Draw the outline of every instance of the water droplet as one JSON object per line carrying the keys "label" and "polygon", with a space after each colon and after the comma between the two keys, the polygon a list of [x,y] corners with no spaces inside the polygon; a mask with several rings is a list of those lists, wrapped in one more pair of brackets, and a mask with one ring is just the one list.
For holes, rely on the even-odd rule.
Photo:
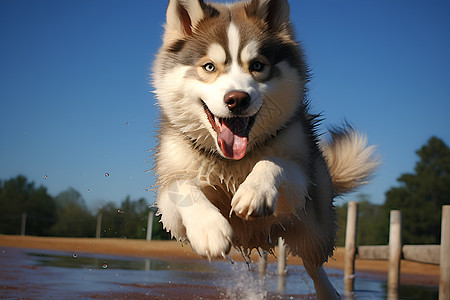
{"label": "water droplet", "polygon": [[105,269],[108,267],[107,263],[103,263],[102,268]]}
{"label": "water droplet", "polygon": [[77,254],[75,253],[71,256],[75,259],[77,258]]}
{"label": "water droplet", "polygon": [[119,214],[124,214],[127,212],[124,210],[118,209],[117,212]]}
{"label": "water droplet", "polygon": [[111,175],[109,173],[105,173],[105,177],[109,177]]}

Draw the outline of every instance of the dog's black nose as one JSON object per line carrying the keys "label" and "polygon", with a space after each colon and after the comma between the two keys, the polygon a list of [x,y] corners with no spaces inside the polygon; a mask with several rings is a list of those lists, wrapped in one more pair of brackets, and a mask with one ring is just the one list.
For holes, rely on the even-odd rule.
{"label": "dog's black nose", "polygon": [[224,97],[224,101],[225,103],[228,107],[230,111],[236,114],[242,113],[243,111],[249,107],[250,103],[250,96],[248,93],[240,91],[232,91],[227,93]]}

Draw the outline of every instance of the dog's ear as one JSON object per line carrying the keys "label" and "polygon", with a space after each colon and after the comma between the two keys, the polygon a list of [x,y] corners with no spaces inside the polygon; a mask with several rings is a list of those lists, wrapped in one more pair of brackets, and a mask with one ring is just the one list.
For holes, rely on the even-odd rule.
{"label": "dog's ear", "polygon": [[170,0],[169,3],[166,14],[166,31],[172,35],[176,35],[178,39],[191,35],[193,29],[204,17],[204,9],[205,3],[201,0]]}
{"label": "dog's ear", "polygon": [[275,31],[279,31],[287,28],[290,21],[290,9],[287,0],[253,0],[246,6],[246,11],[249,16],[253,16],[259,18],[263,20],[268,24],[269,28]]}

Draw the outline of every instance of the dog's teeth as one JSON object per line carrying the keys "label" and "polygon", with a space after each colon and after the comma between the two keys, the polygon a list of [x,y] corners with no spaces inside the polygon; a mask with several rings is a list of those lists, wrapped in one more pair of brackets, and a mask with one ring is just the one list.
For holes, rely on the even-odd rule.
{"label": "dog's teeth", "polygon": [[222,124],[222,122],[220,118],[215,117],[215,121],[218,128],[219,127],[220,128]]}

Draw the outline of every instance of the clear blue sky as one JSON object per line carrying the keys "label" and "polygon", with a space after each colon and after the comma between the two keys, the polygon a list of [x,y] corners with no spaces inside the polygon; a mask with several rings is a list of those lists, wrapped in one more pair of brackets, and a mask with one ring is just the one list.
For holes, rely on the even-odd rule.
{"label": "clear blue sky", "polygon": [[[78,189],[92,210],[109,201],[120,203],[128,194],[133,200],[144,196],[151,204],[156,195],[145,190],[155,182],[152,173],[144,172],[152,168],[152,159],[148,150],[155,146],[154,134],[157,114],[149,74],[153,58],[160,44],[166,1],[69,0],[1,0],[0,9],[0,179],[4,180],[22,174],[38,185],[44,185],[54,196],[70,187]],[[369,194],[373,203],[384,203],[384,193],[394,185],[400,174],[412,171],[417,159],[415,153],[433,134],[450,144],[450,2],[442,0],[391,0],[369,1],[346,0],[304,1],[289,1],[298,39],[302,41],[313,75],[310,87],[310,98],[315,112],[323,112],[326,118],[323,128],[347,120],[367,134],[370,143],[378,145],[383,163],[372,183],[358,191]],[[337,205],[356,198],[356,193],[337,200]]]}

